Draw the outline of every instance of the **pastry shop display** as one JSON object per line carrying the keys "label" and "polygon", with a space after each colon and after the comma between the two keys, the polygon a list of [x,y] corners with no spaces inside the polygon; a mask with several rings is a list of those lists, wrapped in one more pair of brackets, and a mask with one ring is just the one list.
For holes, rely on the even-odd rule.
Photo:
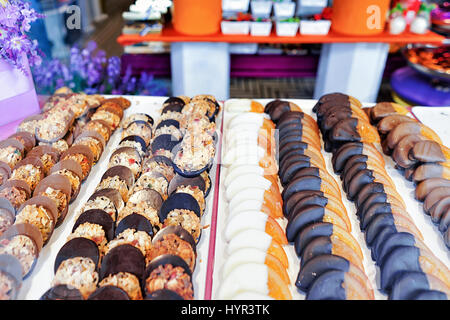
{"label": "pastry shop display", "polygon": [[[130,300],[155,299],[159,297],[194,299],[194,288],[192,277],[197,265],[197,247],[203,230],[202,217],[207,209],[205,192],[211,188],[211,181],[207,173],[187,178],[176,173],[172,150],[184,137],[179,130],[180,138],[175,144],[165,137],[166,132],[157,131],[165,128],[164,124],[155,130],[156,123],[152,116],[139,112],[128,115],[125,110],[120,128],[120,140],[107,160],[107,165],[93,193],[82,206],[64,246],[59,250],[54,267],[55,275],[49,289],[41,298],[46,299],[49,292],[63,286],[74,287],[84,300],[102,300],[107,299]],[[198,103],[206,106],[204,111],[208,116],[208,122],[187,128],[183,134],[196,130],[204,132],[214,127],[209,119],[215,119],[216,100],[208,97],[191,102],[194,106]],[[87,156],[82,159],[67,156],[71,154],[87,155],[87,148],[68,151],[62,159],[76,161],[80,166],[88,160],[87,165],[91,163],[91,158]],[[196,108],[182,113],[180,108],[177,119],[195,117]],[[100,110],[119,114],[114,108],[108,106]],[[196,141],[194,147],[206,147],[203,143]],[[167,99],[163,108],[171,105],[171,99]],[[216,151],[212,151],[209,157],[213,158]],[[90,166],[86,166],[85,173],[89,172]],[[165,112],[168,122],[170,114]],[[81,139],[83,132],[75,140]]]}
{"label": "pastry shop display", "polygon": [[[420,299],[427,297],[434,299],[447,299],[449,291],[449,268],[437,258],[424,242],[423,234],[409,214],[403,198],[397,191],[395,183],[387,173],[382,156],[378,149],[382,145],[387,154],[397,155],[400,163],[406,164],[429,160],[445,162],[443,155],[444,148],[439,146],[440,140],[432,130],[417,122],[405,120],[406,110],[399,106],[383,104],[363,110],[354,98],[340,94],[330,94],[319,99],[314,110],[318,117],[318,121],[324,141],[332,155],[333,170],[340,175],[347,198],[355,203],[359,225],[365,236],[365,241],[371,252],[372,257],[379,269],[379,289],[387,295],[389,299]],[[322,110],[346,103],[358,109],[371,117],[363,123],[366,129],[360,139],[347,139],[347,132],[342,132],[343,140],[329,133],[336,133],[335,128],[353,116],[341,117],[330,130],[323,125],[332,115]],[[384,128],[379,132],[381,145],[374,137],[373,128]],[[425,143],[421,140],[410,137],[412,135],[419,135],[433,142]],[[336,275],[327,275],[327,281],[334,281],[342,276]],[[430,204],[440,197],[433,196]],[[408,139],[404,143],[400,144],[403,139]],[[342,263],[342,269],[347,268]]]}
{"label": "pastry shop display", "polygon": [[[415,186],[415,198],[422,203],[424,213],[429,216],[441,234],[445,244],[450,250],[450,243],[446,234],[450,223],[450,149],[442,143],[441,137],[437,135],[433,129],[417,121],[408,115],[408,110],[394,103],[380,102],[370,109],[372,124],[377,127],[382,139],[383,151],[393,159],[397,168],[404,176],[408,180],[412,181]],[[389,109],[389,113],[374,112],[381,109]]]}
{"label": "pastry shop display", "polygon": [[254,292],[270,299],[285,300],[292,300],[292,295],[289,288],[291,283],[287,271],[289,264],[284,247],[288,244],[285,230],[281,225],[286,222],[281,210],[283,204],[276,167],[275,124],[263,114],[264,108],[256,102],[247,100],[241,101],[237,100],[233,103],[227,104],[225,109],[234,115],[227,123],[227,128],[232,128],[225,137],[223,155],[223,164],[226,168],[224,199],[228,205],[223,229],[225,248],[225,261],[221,269],[221,282],[218,289],[217,299],[233,299],[242,292]]}
{"label": "pastry shop display", "polygon": [[[112,132],[110,128],[103,125],[89,125],[88,110],[93,116],[102,103],[103,97],[78,94],[62,96],[56,94],[47,101],[42,114],[24,120],[19,126],[16,133],[0,143],[1,149],[11,155],[2,156],[1,169],[2,183],[0,189],[0,201],[2,205],[0,254],[16,257],[22,266],[23,277],[29,277],[32,273],[42,248],[48,244],[55,228],[61,226],[69,211],[69,206],[78,196],[82,182],[86,180],[93,166],[99,159]],[[80,267],[77,262],[67,262],[55,281],[55,291],[47,292],[47,298],[52,299],[70,292],[61,287],[81,280],[76,277],[66,283],[62,283],[66,277]],[[86,219],[86,226],[77,231],[81,234],[97,235],[89,227],[90,220]],[[92,130],[81,130],[75,139],[73,136],[74,127],[81,128],[81,122]],[[91,292],[83,286],[79,291],[86,296]],[[84,266],[90,265],[84,261],[79,262]],[[119,99],[124,106],[126,100]],[[114,99],[112,103],[119,105]],[[83,277],[84,272],[78,276]]]}
{"label": "pastry shop display", "polygon": [[80,94],[64,89],[50,97],[39,115],[29,117],[21,122],[16,132],[0,143],[0,299],[80,300],[424,300],[447,300],[450,293],[450,276],[445,243],[449,238],[450,177],[447,173],[449,151],[435,131],[411,117],[408,109],[393,103],[363,104],[354,97],[340,93],[326,94],[318,100],[258,99],[231,99],[221,103],[212,95],[160,97],[121,97]]}
{"label": "pastry shop display", "polygon": [[[266,109],[272,117],[279,132],[279,172],[283,188],[283,212],[287,219],[286,234],[288,241],[294,244],[295,251],[300,261],[300,265],[295,284],[298,289],[306,294],[305,299],[310,300],[374,300],[374,294],[362,262],[363,258],[361,249],[357,242],[351,234],[352,226],[346,209],[341,200],[342,195],[338,184],[328,172],[321,150],[319,130],[320,122],[316,123],[311,116],[304,113],[300,107],[290,105],[289,112],[285,103],[273,101],[267,105]],[[330,138],[335,144],[341,139],[336,136]],[[324,231],[311,233],[316,228]],[[358,123],[355,128],[360,128]]]}

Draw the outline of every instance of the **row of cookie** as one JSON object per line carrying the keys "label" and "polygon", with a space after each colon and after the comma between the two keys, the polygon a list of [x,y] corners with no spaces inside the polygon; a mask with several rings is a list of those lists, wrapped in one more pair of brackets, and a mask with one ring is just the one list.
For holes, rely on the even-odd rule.
{"label": "row of cookie", "polygon": [[[167,203],[162,200],[168,196],[168,185],[172,180],[175,174],[170,163],[170,159],[150,153],[144,164],[140,154],[147,154],[147,146],[146,139],[150,145],[152,132],[148,130],[152,122],[151,117],[141,114],[131,116],[125,119],[123,129],[123,140],[110,158],[109,166],[97,188],[97,192],[90,199],[82,211],[88,209],[82,215],[91,215],[91,219],[109,220],[109,228],[115,228],[115,238],[106,240],[102,232],[92,235],[91,239],[104,239],[100,245],[100,261],[104,254],[105,260],[111,250],[126,243],[132,243],[141,250],[141,255],[148,261],[156,258],[155,252],[167,250],[177,252],[180,248],[185,249],[179,255],[185,257],[192,269],[195,264],[195,259],[186,249],[191,248],[184,239],[192,238],[191,243],[195,243],[191,235],[181,228],[186,235],[177,235],[173,233],[162,241],[157,241],[154,248],[151,244],[151,238],[163,225],[160,221],[166,222],[160,218],[160,213],[169,214],[165,210],[161,210],[162,205],[178,207],[182,206],[189,218],[192,212],[184,208],[184,202],[191,200],[191,206],[197,204],[197,211],[193,214],[200,214],[199,206],[190,194],[182,194],[187,198],[178,205],[177,199],[172,198]],[[105,298],[105,294],[98,294],[98,290],[105,291],[104,286],[114,284],[125,290],[131,299],[142,299],[142,294],[144,290],[149,296],[154,290],[152,283],[161,283],[161,279],[152,279],[156,276],[148,274],[149,283],[141,288],[136,284],[144,280],[140,272],[141,258],[136,260],[136,264],[128,272],[124,269],[108,276],[99,283],[100,287],[93,295],[98,299]],[[76,238],[94,229],[91,223],[84,226],[85,231],[77,231],[83,225],[78,223],[78,227],[74,231],[72,235]],[[116,198],[116,203],[121,202],[120,209],[111,211],[113,202],[110,198],[110,204],[104,199],[107,195],[111,198]],[[192,298],[193,294],[191,287],[189,292],[182,293],[185,298]],[[108,218],[106,212],[116,212],[112,217]],[[54,283],[55,287],[51,291],[58,290],[60,284]],[[110,288],[107,292],[121,290],[118,288]],[[185,277],[185,270],[180,275],[180,281]],[[163,276],[171,273],[159,272]],[[200,225],[195,229],[199,233]],[[164,264],[158,268],[167,268]],[[129,169],[127,164],[134,164]],[[179,262],[179,257],[172,258]],[[120,278],[127,278],[118,283]],[[126,142],[129,146],[121,146]],[[91,282],[91,290],[95,286]],[[143,175],[139,176],[142,168]],[[89,296],[85,292],[83,297]],[[161,295],[168,294],[162,291]],[[152,292],[145,288],[151,288]],[[172,280],[171,285],[176,283]]]}
{"label": "row of cookie", "polygon": [[[226,221],[223,232],[226,245],[226,255],[221,275],[222,279],[218,294],[219,299],[263,299],[292,300],[292,295],[289,288],[291,283],[287,270],[289,266],[288,258],[283,246],[287,245],[286,233],[283,227],[282,202],[277,173],[276,160],[275,126],[271,120],[261,112],[248,112],[246,108],[249,101],[243,100],[237,100],[227,104],[226,109],[235,111],[227,114],[230,118],[227,122],[227,134],[224,138],[224,155],[222,163],[227,169],[224,181],[225,191],[225,196],[228,206]],[[255,109],[262,111],[264,107],[260,105]],[[251,105],[258,106],[258,102],[252,101]]]}
{"label": "row of cookie", "polygon": [[[78,194],[80,188],[81,182],[86,179],[92,167],[100,157],[112,133],[110,125],[106,122],[99,120],[89,121],[66,150],[62,152],[58,149],[45,145],[36,146],[27,152],[25,158],[17,163],[12,171],[7,184],[2,186],[0,195],[5,197],[11,201],[16,210],[31,196],[38,183],[46,176],[54,173],[66,175],[71,184],[71,196],[69,202],[74,201]],[[23,140],[28,141],[22,149],[23,153],[32,146],[35,141],[34,137],[29,133],[20,131],[11,138],[6,140],[10,143],[14,143],[14,146],[20,149],[20,142],[15,140],[21,136]],[[59,203],[60,208],[58,218],[61,214],[63,219],[67,211],[67,206],[62,207]],[[27,184],[28,188],[23,185],[16,182],[18,180],[23,181]],[[62,222],[62,218],[58,223],[58,225]]]}
{"label": "row of cookie", "polygon": [[276,100],[266,105],[266,112],[270,114],[275,123],[279,136],[279,157],[280,175],[283,186],[283,211],[288,220],[286,229],[287,239],[295,244],[295,250],[300,260],[300,269],[295,283],[298,289],[306,294],[306,299],[316,300],[329,299],[341,300],[350,299],[369,300],[374,299],[373,291],[364,269],[362,252],[360,246],[351,234],[351,224],[345,208],[341,200],[341,193],[338,184],[328,172],[321,151],[319,128],[315,120],[310,116],[301,111],[299,107],[292,108],[292,102]]}
{"label": "row of cookie", "polygon": [[199,95],[191,99],[186,97],[172,97],[163,103],[160,119],[155,128],[155,136],[151,150],[154,155],[162,155],[172,160],[175,172],[186,177],[194,177],[199,175],[205,171],[209,171],[211,167],[215,156],[217,137],[215,120],[217,115],[220,110],[220,106],[213,96]]}
{"label": "row of cookie", "polygon": [[[141,136],[133,136],[137,130],[136,126],[132,126],[128,136],[121,141],[110,157],[106,172],[103,175],[94,192],[84,205],[65,244],[60,250],[56,258],[54,270],[55,274],[51,287],[40,299],[101,299],[109,297],[113,299],[142,299],[139,280],[136,274],[142,275],[140,264],[153,234],[152,224],[143,216],[119,215],[125,209],[125,204],[135,202],[129,201],[130,193],[136,178],[140,176],[142,160],[140,150],[147,147],[145,143],[134,146],[134,142],[143,140]],[[112,267],[107,261],[114,256],[116,260],[128,255],[135,259],[134,264],[128,269],[121,270],[112,274],[101,274],[103,281],[98,289],[97,285],[100,271],[107,272]],[[135,245],[131,247],[126,246],[114,251],[115,247],[135,241]],[[83,267],[88,269],[84,275],[75,271]],[[159,197],[159,207],[163,201],[156,191],[150,195]],[[73,271],[70,277],[65,274],[69,271]],[[149,202],[145,197],[139,202]],[[137,223],[139,228],[131,229]],[[158,204],[151,203],[151,207]],[[102,265],[102,270],[97,269]],[[73,288],[69,286],[76,284]]]}
{"label": "row of cookie", "polygon": [[[371,249],[372,257],[380,269],[380,290],[388,294],[390,299],[408,299],[439,298],[446,297],[449,281],[447,268],[430,251],[423,242],[423,237],[406,210],[406,206],[402,198],[397,191],[394,183],[385,170],[384,159],[375,146],[367,141],[374,141],[372,130],[368,129],[369,135],[343,135],[339,146],[334,145],[332,161],[335,173],[340,174],[347,197],[355,203],[361,229],[364,233],[367,246]],[[342,94],[330,94],[320,98],[315,107],[318,117],[319,126],[326,140],[326,130],[323,126],[328,116],[335,117],[333,112],[329,111],[346,105],[345,101],[353,105],[355,99]],[[334,125],[339,126],[340,121],[347,121],[345,115],[341,115]],[[364,127],[369,128],[370,124],[364,122]],[[419,279],[426,279],[420,283]]]}
{"label": "row of cookie", "polygon": [[[148,294],[155,290],[163,294],[164,292],[173,298],[177,296],[186,299],[192,299],[194,294],[192,284],[184,288],[179,284],[185,277],[191,278],[191,274],[194,270],[196,260],[195,251],[187,250],[186,241],[189,237],[194,245],[199,241],[201,234],[201,217],[205,210],[205,198],[210,186],[208,186],[202,175],[192,178],[188,178],[175,174],[168,149],[161,148],[159,142],[165,133],[162,129],[166,129],[167,121],[175,120],[163,117],[156,126],[147,152],[148,156],[143,166],[143,172],[132,189],[132,194],[126,208],[131,199],[141,193],[157,190],[165,201],[160,201],[156,212],[149,212],[145,215],[152,222],[155,234],[159,236],[160,228],[177,228],[188,235],[170,235],[149,248],[150,252],[146,255],[151,260],[163,253],[174,255],[167,261],[172,261],[158,267],[161,271],[150,275],[147,279],[146,292]],[[145,208],[131,205],[126,212],[146,212]],[[165,278],[170,272],[177,274],[177,281],[170,282]],[[143,118],[142,114],[129,116],[134,119]],[[170,107],[170,99],[163,104]],[[186,273],[186,265],[191,272]],[[154,288],[157,283],[159,287]]]}
{"label": "row of cookie", "polygon": [[[69,203],[75,199],[79,191],[81,182],[87,177],[94,163],[94,155],[100,156],[105,146],[105,142],[102,136],[96,132],[85,131],[81,133],[69,148],[61,154],[59,150],[46,145],[34,147],[27,153],[25,158],[16,164],[11,176],[15,180],[9,180],[2,187],[2,195],[17,207],[11,206],[14,210],[15,215],[12,220],[14,224],[5,233],[2,237],[2,252],[16,256],[22,265],[21,270],[22,276],[30,275],[38,257],[40,248],[48,242],[55,228],[61,224],[68,211]],[[34,138],[30,133],[20,131],[14,136],[28,139],[29,144]],[[34,246],[26,242],[27,238],[34,240]],[[39,233],[33,232],[32,226],[35,226]],[[20,287],[21,281],[17,281],[16,286]]]}
{"label": "row of cookie", "polygon": [[433,223],[437,225],[443,236],[446,245],[450,250],[450,233],[449,229],[450,221],[450,149],[443,145],[438,135],[430,128],[407,116],[408,110],[394,103],[381,102],[369,109],[369,113],[373,124],[376,125],[382,139],[383,151],[392,157],[398,169],[402,171],[405,177],[416,184],[416,199],[422,202],[425,213],[430,216]]}
{"label": "row of cookie", "polygon": [[[104,174],[94,193],[82,209],[66,242],[59,252],[55,264],[55,274],[51,288],[43,295],[42,299],[69,299],[72,295],[84,299],[142,299],[142,290],[141,286],[146,265],[146,257],[151,246],[154,227],[147,217],[152,213],[157,216],[163,201],[159,193],[152,189],[143,189],[132,194],[128,193],[134,186],[134,174],[130,168],[120,165],[113,165]],[[76,272],[83,267],[84,273]]]}
{"label": "row of cookie", "polygon": [[[220,107],[213,96],[196,96],[191,99],[187,97],[172,97],[163,102],[160,119],[155,125],[152,141],[149,152],[150,159],[155,159],[162,164],[163,172],[168,179],[167,195],[159,211],[159,222],[163,228],[176,228],[187,231],[195,243],[199,243],[202,232],[201,220],[206,208],[206,199],[211,187],[211,181],[209,175],[209,170],[215,155],[215,143],[213,139],[216,127],[214,122]],[[166,243],[160,242],[158,248],[159,252],[165,252],[169,255],[158,257],[165,262],[159,266],[158,270],[148,276],[146,290],[156,290],[167,295],[167,299],[181,298],[194,299],[194,289],[192,281],[192,273],[196,264],[196,256],[192,257],[186,256],[187,252],[180,247],[178,252],[174,251],[175,246],[171,243],[178,240],[167,238]],[[183,170],[176,160],[176,156],[180,160],[183,144],[189,141],[191,149],[189,153],[197,158],[201,157],[201,162],[208,164],[197,170]],[[143,176],[151,172],[161,172],[158,167],[152,165],[144,167]],[[205,155],[205,149],[213,147],[209,151]],[[202,137],[203,141],[197,140]]]}
{"label": "row of cookie", "polygon": [[[121,97],[106,99],[102,96],[96,95],[89,95],[82,93],[74,93],[66,88],[62,88],[54,93],[46,102],[41,114],[31,116],[23,120],[17,130],[21,132],[25,131],[34,135],[39,145],[48,145],[63,152],[71,145],[76,137],[83,131],[87,131],[90,129],[85,127],[88,122],[96,121],[90,125],[95,127],[98,119],[101,122],[106,121],[109,131],[114,131],[123,117],[123,110],[128,108],[132,103],[125,98]],[[106,142],[109,138],[107,132],[104,132],[103,137]]]}

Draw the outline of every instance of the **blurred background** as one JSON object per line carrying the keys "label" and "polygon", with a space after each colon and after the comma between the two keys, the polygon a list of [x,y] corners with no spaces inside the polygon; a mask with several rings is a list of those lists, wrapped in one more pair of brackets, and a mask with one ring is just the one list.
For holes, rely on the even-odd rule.
{"label": "blurred background", "polygon": [[[138,94],[172,95],[171,68],[171,43],[155,41],[122,46],[117,40],[121,35],[142,35],[163,33],[165,26],[171,23],[171,1],[159,0],[160,4],[168,4],[168,12],[146,19],[136,17],[137,6],[146,1],[124,0],[31,0],[32,7],[45,15],[44,19],[33,23],[31,32],[38,41],[46,61],[58,60],[69,65],[75,48],[83,49],[90,43],[92,50],[102,50],[107,58],[116,57],[120,60],[120,73],[122,78],[136,77],[138,82],[144,72],[144,78],[151,82],[145,89],[134,92]],[[242,98],[248,97],[269,98],[313,98],[314,90],[322,44],[299,44],[279,43],[275,44],[263,43],[241,44],[237,43],[230,46],[230,77],[229,91],[231,97]],[[391,44],[377,100],[391,101],[396,99],[406,103],[410,102],[405,94],[400,99],[398,92],[393,92],[392,83],[395,72],[403,68],[408,68],[408,63],[403,50],[405,43],[397,45]],[[310,18],[323,13],[323,9],[331,5],[333,1],[307,1],[298,0],[295,17]],[[223,0],[223,20],[245,20],[245,15],[252,15],[252,8],[248,3],[243,12],[239,7],[235,10]],[[80,9],[81,16],[81,29],[69,29],[67,23],[74,12],[73,6]],[[450,92],[448,82],[435,77],[427,80],[433,87],[443,92]],[[450,6],[448,1],[426,1],[435,4],[448,22]],[[54,75],[53,84],[36,84],[38,93],[50,94],[56,84]],[[421,1],[391,1],[391,9],[399,2],[403,2],[405,6],[417,7]],[[435,32],[447,36],[448,26],[433,24]],[[441,48],[447,55],[439,61],[448,72],[448,45]],[[48,64],[44,63],[42,70],[33,70],[41,80],[43,72],[49,73]],[[236,5],[239,1],[231,1]],[[135,5],[134,11],[130,10]]]}

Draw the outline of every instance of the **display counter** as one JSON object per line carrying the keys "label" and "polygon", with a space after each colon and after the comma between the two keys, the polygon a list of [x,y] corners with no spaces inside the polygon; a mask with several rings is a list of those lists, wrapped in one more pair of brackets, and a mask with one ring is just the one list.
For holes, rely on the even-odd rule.
{"label": "display counter", "polygon": [[[270,116],[260,112],[273,99],[249,100],[230,99],[221,103],[221,110],[215,118],[217,134],[214,162],[209,171],[211,182],[211,189],[206,198],[206,208],[201,218],[202,232],[197,247],[196,265],[192,277],[195,300],[209,300],[239,298],[247,299],[282,298],[300,300],[308,298],[306,292],[297,289],[300,266],[300,260],[288,229],[289,220],[282,214],[273,216],[272,227],[279,226],[281,231],[268,230],[266,221],[266,232],[273,237],[280,237],[281,251],[276,251],[286,257],[285,271],[279,271],[283,276],[284,285],[279,284],[276,275],[267,286],[277,287],[281,292],[270,291],[266,292],[256,282],[264,276],[257,271],[249,276],[254,282],[249,281],[236,289],[229,281],[230,272],[248,259],[260,259],[256,257],[234,257],[236,265],[230,267],[230,243],[241,231],[258,230],[259,224],[247,225],[256,217],[250,212],[246,218],[240,222],[232,219],[230,206],[236,207],[236,203],[229,202],[239,193],[243,192],[239,183],[232,188],[233,180],[239,178],[239,174],[234,173],[234,179],[228,178],[234,164],[239,162],[239,154],[233,158],[230,154],[240,142],[230,142],[235,138],[255,137],[255,141],[259,141],[261,132],[255,124],[265,118],[264,124],[270,123]],[[56,228],[48,243],[43,247],[33,271],[23,282],[17,299],[38,300],[50,288],[55,275],[54,265],[56,257],[72,232],[81,209],[95,191],[108,167],[110,159],[122,139],[122,129],[118,129],[111,137],[104,150],[102,155],[82,185],[77,198],[70,206],[66,217],[62,224]],[[368,295],[377,300],[384,300],[388,298],[386,291],[380,291],[380,267],[373,259],[373,254],[367,245],[367,235],[360,228],[360,222],[356,214],[358,208],[346,196],[348,189],[344,189],[341,179],[334,171],[333,154],[324,150],[324,143],[321,139],[315,150],[320,150],[320,154],[308,152],[310,159],[313,154],[324,161],[321,173],[326,172],[327,180],[339,188],[334,191],[341,194],[342,212],[350,234],[360,248],[361,259],[357,261],[367,278],[365,286],[373,291]],[[384,168],[405,205],[405,209],[411,221],[423,237],[422,241],[444,268],[444,277],[448,277],[448,270],[450,263],[448,252],[439,228],[424,212],[423,206],[415,197],[416,184],[406,180],[391,157],[383,153],[381,145],[378,141],[374,145],[385,163]],[[149,115],[158,123],[164,102],[168,101],[168,97],[125,96],[132,104],[124,113],[124,119],[133,114],[145,113]],[[432,114],[440,116],[444,109],[431,109],[424,113],[419,107],[407,115],[411,118],[415,117],[431,125],[435,131],[443,134],[442,139],[444,144],[448,143],[444,121],[440,122],[430,121]],[[317,118],[313,110],[318,100],[305,100],[289,99],[292,108],[299,107],[308,119],[309,126],[316,127],[315,122]],[[248,113],[248,119],[239,124],[231,120],[243,113]],[[277,179],[280,173],[280,184],[277,189],[283,190],[281,173],[277,172],[269,174]],[[279,155],[278,140],[273,140],[277,158]],[[257,108],[258,113],[242,112],[242,105],[250,111]],[[315,145],[318,140],[305,138]],[[366,102],[363,107],[371,107],[374,105]],[[290,242],[283,243],[286,234]],[[240,175],[251,174],[244,170]],[[249,241],[258,242],[259,237]],[[251,144],[242,144],[252,149]],[[241,240],[237,245],[241,245],[246,240]],[[255,128],[256,136],[250,132]],[[289,288],[284,293],[282,288]],[[252,182],[244,181],[244,185]],[[247,150],[240,149],[244,154]],[[244,285],[256,287],[248,288]]]}

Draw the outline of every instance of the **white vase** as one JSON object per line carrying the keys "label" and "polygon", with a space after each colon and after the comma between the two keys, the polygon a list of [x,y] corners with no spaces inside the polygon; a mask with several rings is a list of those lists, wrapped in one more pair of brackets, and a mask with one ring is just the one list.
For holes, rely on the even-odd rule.
{"label": "white vase", "polygon": [[25,55],[23,58],[26,64],[26,68],[27,74],[14,67],[8,62],[0,58],[0,126],[19,120],[39,112],[40,110],[38,98],[35,89],[33,78],[28,64],[28,60]]}

